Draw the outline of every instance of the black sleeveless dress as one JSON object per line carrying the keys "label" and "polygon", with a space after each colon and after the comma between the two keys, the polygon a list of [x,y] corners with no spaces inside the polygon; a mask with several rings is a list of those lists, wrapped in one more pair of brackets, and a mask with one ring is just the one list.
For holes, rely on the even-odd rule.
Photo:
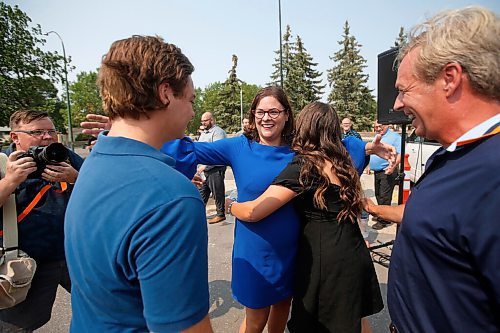
{"label": "black sleeveless dress", "polygon": [[290,189],[299,194],[292,202],[301,218],[301,231],[297,256],[295,284],[291,316],[288,326],[289,332],[360,332],[360,318],[382,311],[383,303],[375,270],[357,222],[348,221],[338,222],[337,215],[342,207],[338,185],[331,185],[325,193],[326,209],[319,209],[313,206],[313,197],[316,188],[313,183],[305,188],[299,184],[300,165],[296,156],[293,160],[272,183]]}

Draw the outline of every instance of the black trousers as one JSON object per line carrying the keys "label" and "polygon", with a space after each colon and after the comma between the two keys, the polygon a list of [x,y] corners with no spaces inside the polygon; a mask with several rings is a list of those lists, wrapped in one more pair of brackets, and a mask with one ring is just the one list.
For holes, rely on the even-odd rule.
{"label": "black trousers", "polygon": [[225,216],[224,205],[225,207],[225,186],[224,181],[226,169],[226,166],[219,166],[211,168],[209,170],[204,172],[206,179],[205,181],[199,190],[202,198],[205,204],[207,203],[211,193],[213,193],[214,198],[217,212],[217,216]]}
{"label": "black trousers", "polygon": [[394,188],[396,184],[396,179],[399,172],[397,167],[392,174],[386,175],[383,170],[381,171],[375,171],[374,176],[375,181],[374,185],[375,189],[375,196],[379,205],[391,205],[392,201],[392,197]]}

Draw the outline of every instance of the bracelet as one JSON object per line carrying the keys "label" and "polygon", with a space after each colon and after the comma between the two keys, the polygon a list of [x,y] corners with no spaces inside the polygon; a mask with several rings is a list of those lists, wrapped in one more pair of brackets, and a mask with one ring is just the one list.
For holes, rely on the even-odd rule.
{"label": "bracelet", "polygon": [[234,200],[232,201],[230,201],[232,202],[228,205],[226,213],[232,215],[231,209],[233,204],[237,201]]}

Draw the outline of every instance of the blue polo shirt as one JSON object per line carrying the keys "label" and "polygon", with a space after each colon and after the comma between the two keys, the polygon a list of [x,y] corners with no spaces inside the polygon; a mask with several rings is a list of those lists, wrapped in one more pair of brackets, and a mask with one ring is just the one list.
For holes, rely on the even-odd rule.
{"label": "blue polo shirt", "polygon": [[[383,136],[382,134],[381,142],[394,146],[396,150],[397,154],[401,154],[401,136],[397,133],[390,129],[389,128]],[[369,164],[371,171],[381,171],[388,167],[388,161],[376,155],[371,155]]]}
{"label": "blue polo shirt", "polygon": [[209,307],[207,241],[207,230],[204,205],[196,188],[181,174],[173,169],[174,160],[158,150],[141,142],[121,137],[110,137],[101,134],[92,152],[83,165],[66,212],[65,231],[65,244],[68,265],[72,282],[72,311],[71,332],[178,332],[195,324],[207,315]]}
{"label": "blue polo shirt", "polygon": [[498,134],[465,144],[450,152],[441,148],[429,159],[426,171],[414,187],[406,205],[403,220],[392,253],[388,281],[388,306],[391,317],[399,332],[499,332],[500,326],[500,138]]}

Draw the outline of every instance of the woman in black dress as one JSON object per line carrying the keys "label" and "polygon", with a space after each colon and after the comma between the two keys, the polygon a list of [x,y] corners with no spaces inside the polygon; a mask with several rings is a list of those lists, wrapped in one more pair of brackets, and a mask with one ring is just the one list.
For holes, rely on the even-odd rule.
{"label": "woman in black dress", "polygon": [[272,185],[257,199],[243,203],[232,202],[227,208],[233,215],[242,220],[249,221],[258,221],[271,213],[292,199],[297,210],[301,217],[301,233],[298,250],[295,288],[291,316],[288,326],[290,332],[360,332],[362,318],[380,311],[383,305],[378,282],[372,262],[357,223],[357,218],[362,212],[362,192],[359,177],[347,151],[342,143],[339,117],[330,105],[318,102],[314,102],[306,106],[298,116],[295,137],[291,148],[298,154],[274,181]]}

